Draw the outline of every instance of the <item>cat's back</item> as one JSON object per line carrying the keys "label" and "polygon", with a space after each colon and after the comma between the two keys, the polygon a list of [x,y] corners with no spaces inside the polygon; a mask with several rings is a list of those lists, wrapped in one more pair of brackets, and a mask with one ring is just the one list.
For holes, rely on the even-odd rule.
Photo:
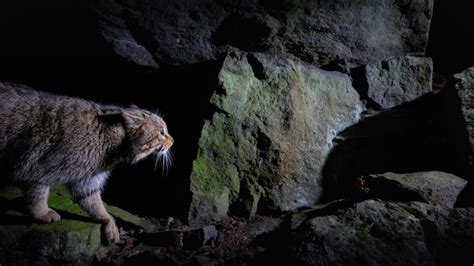
{"label": "cat's back", "polygon": [[40,97],[39,93],[26,87],[9,83],[0,83],[0,150],[5,147],[5,146],[11,137],[20,132],[27,122],[35,119],[34,114],[35,114],[34,107],[39,105]]}
{"label": "cat's back", "polygon": [[70,141],[72,142],[76,139],[81,138],[90,133],[86,130],[93,128],[96,122],[95,118],[100,110],[100,105],[81,99],[54,95],[34,90],[30,88],[19,85],[8,83],[0,83],[0,152],[4,152],[8,149],[23,150],[27,151],[32,146],[39,146],[48,144],[64,145],[64,142]]}
{"label": "cat's back", "polygon": [[[51,176],[59,176],[65,174],[77,176],[90,174],[100,168],[110,149],[118,145],[122,140],[124,134],[120,127],[109,127],[100,122],[98,118],[110,106],[105,106],[89,101],[77,98],[49,94],[14,84],[0,83],[0,163],[8,169],[17,172],[16,176],[31,176],[33,172],[39,175],[45,175],[47,170]],[[80,173],[76,169],[82,169]]]}

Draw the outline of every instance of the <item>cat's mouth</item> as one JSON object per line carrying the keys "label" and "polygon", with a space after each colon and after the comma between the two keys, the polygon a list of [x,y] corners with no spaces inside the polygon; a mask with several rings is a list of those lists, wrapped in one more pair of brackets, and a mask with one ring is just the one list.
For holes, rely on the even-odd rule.
{"label": "cat's mouth", "polygon": [[169,137],[166,141],[154,148],[146,150],[139,154],[133,159],[133,163],[135,163],[147,157],[152,155],[155,156],[156,160],[163,160],[163,167],[164,167],[168,168],[171,164],[171,153],[170,149],[174,142],[173,138]]}
{"label": "cat's mouth", "polygon": [[169,151],[172,145],[172,143],[166,143],[161,145],[153,152],[157,153],[161,153],[159,154],[165,153]]}
{"label": "cat's mouth", "polygon": [[157,152],[160,154],[162,154],[167,153],[170,149],[174,142],[173,138],[170,136],[168,136],[166,140],[160,145],[156,151]]}

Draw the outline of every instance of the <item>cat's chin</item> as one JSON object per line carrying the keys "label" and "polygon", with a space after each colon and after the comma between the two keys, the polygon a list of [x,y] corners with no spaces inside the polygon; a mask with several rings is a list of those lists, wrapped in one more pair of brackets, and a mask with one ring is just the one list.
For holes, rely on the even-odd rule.
{"label": "cat's chin", "polygon": [[[152,149],[151,151],[145,152],[140,153],[138,154],[133,158],[131,163],[134,164],[135,164],[144,159],[148,157],[153,154],[154,154],[154,151]],[[162,151],[160,151],[159,154],[167,153],[168,151],[168,149]]]}
{"label": "cat's chin", "polygon": [[137,155],[133,158],[131,163],[134,164],[135,164],[144,159],[150,155],[150,153],[141,153]]}

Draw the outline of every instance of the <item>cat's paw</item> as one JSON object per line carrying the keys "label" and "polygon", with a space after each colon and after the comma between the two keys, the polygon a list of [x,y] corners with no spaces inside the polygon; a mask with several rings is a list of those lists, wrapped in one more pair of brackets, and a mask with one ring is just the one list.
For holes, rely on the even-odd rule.
{"label": "cat's paw", "polygon": [[120,238],[120,236],[118,228],[116,225],[116,224],[113,220],[105,224],[105,235],[109,243],[115,243],[119,242]]}
{"label": "cat's paw", "polygon": [[49,208],[47,211],[39,215],[34,215],[34,217],[35,219],[44,223],[51,223],[57,221],[59,221],[61,218],[59,214],[55,211],[54,210]]}

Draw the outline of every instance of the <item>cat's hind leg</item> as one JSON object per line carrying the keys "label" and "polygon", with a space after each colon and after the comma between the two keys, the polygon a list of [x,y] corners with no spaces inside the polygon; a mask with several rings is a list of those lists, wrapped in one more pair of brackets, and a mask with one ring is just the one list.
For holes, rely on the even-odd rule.
{"label": "cat's hind leg", "polygon": [[45,223],[49,223],[60,220],[60,216],[57,212],[52,209],[48,207],[48,202],[49,191],[50,187],[45,185],[35,184],[36,185],[31,185],[23,189],[25,197],[26,205],[27,209],[32,216],[37,220]]}

